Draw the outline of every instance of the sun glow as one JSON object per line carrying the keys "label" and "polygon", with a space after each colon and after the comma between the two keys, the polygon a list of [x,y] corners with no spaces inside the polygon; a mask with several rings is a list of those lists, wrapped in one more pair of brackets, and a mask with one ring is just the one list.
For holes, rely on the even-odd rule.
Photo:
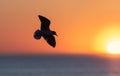
{"label": "sun glow", "polygon": [[110,54],[120,54],[120,40],[113,40],[109,42],[108,43],[106,48],[107,50]]}
{"label": "sun glow", "polygon": [[93,49],[99,52],[109,54],[120,54],[120,26],[117,24],[109,24],[107,25],[106,23],[105,27],[102,27],[96,35],[95,39],[94,40]]}

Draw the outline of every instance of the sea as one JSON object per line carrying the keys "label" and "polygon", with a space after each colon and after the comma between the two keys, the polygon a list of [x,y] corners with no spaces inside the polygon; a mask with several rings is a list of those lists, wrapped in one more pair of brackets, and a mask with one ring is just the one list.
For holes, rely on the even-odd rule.
{"label": "sea", "polygon": [[120,76],[120,56],[115,57],[111,57],[102,55],[101,56],[95,55],[31,55],[27,56],[23,55],[17,55],[15,56],[0,56],[0,76]]}

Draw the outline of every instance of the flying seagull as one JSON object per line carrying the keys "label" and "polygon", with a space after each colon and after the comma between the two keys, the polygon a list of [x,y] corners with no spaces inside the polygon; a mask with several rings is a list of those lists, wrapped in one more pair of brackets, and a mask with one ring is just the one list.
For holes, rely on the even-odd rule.
{"label": "flying seagull", "polygon": [[54,35],[58,36],[57,35],[55,31],[51,31],[49,27],[50,25],[50,20],[44,17],[45,16],[38,15],[39,18],[41,22],[41,30],[37,29],[34,33],[34,38],[38,40],[42,37],[41,36],[45,39],[47,43],[53,47],[57,46],[56,45],[56,43]]}

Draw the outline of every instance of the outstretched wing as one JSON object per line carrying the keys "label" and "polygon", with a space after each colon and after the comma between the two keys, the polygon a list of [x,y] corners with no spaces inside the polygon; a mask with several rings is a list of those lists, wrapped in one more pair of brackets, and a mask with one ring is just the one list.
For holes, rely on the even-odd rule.
{"label": "outstretched wing", "polygon": [[50,20],[44,17],[39,15],[40,16],[38,16],[41,22],[41,30],[50,30],[49,26],[50,24]]}
{"label": "outstretched wing", "polygon": [[53,47],[57,46],[56,45],[55,37],[52,35],[46,35],[42,37],[47,41],[47,43]]}

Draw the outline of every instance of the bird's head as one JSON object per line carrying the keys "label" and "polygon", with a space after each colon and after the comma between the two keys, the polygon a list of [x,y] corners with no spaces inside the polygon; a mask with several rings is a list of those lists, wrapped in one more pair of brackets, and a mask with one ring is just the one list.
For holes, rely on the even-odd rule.
{"label": "bird's head", "polygon": [[41,34],[39,29],[35,31],[34,34],[34,38],[38,40],[39,39],[41,38]]}
{"label": "bird's head", "polygon": [[54,35],[58,36],[56,32],[54,31],[53,30],[53,35]]}

